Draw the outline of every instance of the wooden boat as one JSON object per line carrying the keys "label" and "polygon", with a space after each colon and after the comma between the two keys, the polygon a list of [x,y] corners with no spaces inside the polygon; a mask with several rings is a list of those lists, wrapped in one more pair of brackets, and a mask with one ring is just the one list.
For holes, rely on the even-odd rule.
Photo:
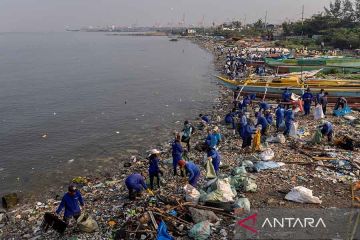
{"label": "wooden boat", "polygon": [[282,77],[249,78],[242,81],[236,81],[220,76],[216,76],[222,84],[231,89],[235,89],[238,87],[241,89],[243,94],[255,94],[259,97],[263,97],[265,95],[269,98],[275,98],[279,99],[284,91],[285,88],[289,88],[290,91],[298,95],[302,95],[309,86],[313,93],[316,93],[323,89],[329,93],[329,102],[335,102],[338,97],[343,96],[348,99],[348,102],[355,102],[360,103],[360,81],[353,80],[324,80],[314,79],[301,81],[300,77],[295,75],[294,76]]}

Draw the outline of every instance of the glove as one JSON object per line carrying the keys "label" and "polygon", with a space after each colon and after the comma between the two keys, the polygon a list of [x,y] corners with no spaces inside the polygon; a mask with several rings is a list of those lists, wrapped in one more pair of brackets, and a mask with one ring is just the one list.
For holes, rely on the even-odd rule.
{"label": "glove", "polygon": [[154,193],[151,191],[153,190],[147,189],[147,191],[150,195],[154,196]]}

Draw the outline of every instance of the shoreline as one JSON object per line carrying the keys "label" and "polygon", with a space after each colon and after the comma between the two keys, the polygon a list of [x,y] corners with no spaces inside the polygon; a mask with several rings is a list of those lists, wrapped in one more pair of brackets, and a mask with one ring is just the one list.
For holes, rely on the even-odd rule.
{"label": "shoreline", "polygon": [[[329,177],[313,168],[306,165],[295,163],[301,161],[308,163],[309,157],[301,153],[298,146],[293,146],[294,142],[290,141],[282,145],[270,144],[276,155],[275,161],[281,160],[286,163],[284,168],[263,171],[255,174],[258,190],[254,193],[238,193],[243,194],[249,199],[252,208],[272,207],[289,208],[309,208],[350,207],[351,203],[347,194],[350,194],[348,181]],[[81,190],[86,204],[86,211],[90,212],[99,224],[100,231],[93,234],[78,233],[69,235],[66,237],[75,236],[85,239],[95,239],[108,238],[111,232],[125,224],[126,210],[135,208],[139,214],[148,209],[153,209],[149,204],[149,198],[145,196],[132,204],[127,198],[127,191],[124,185],[124,179],[129,173],[147,171],[147,161],[142,155],[135,163],[128,159],[111,169],[113,173],[104,171],[103,176],[91,177]],[[32,239],[52,239],[57,238],[57,234],[51,231],[41,236],[37,230],[44,212],[54,210],[58,203],[57,199],[47,199],[42,201],[23,204],[9,211],[10,223],[0,227],[0,237],[7,239],[13,238]],[[231,107],[232,92],[219,84],[219,94],[217,99],[214,103],[213,109],[209,110],[209,114],[225,137],[225,142],[221,144],[219,151],[222,157],[222,162],[226,168],[221,168],[221,174],[230,175],[232,169],[240,165],[241,161],[253,158],[253,154],[244,153],[241,148],[241,141],[237,135],[233,136],[230,129],[216,120],[218,115],[222,120]],[[171,173],[171,160],[170,145],[165,145],[158,149],[163,151],[161,159],[165,174],[164,178],[166,182],[162,188],[161,195],[170,199],[174,198],[183,204],[184,193],[179,183],[179,177],[173,177]],[[320,196],[324,203],[317,205],[301,204],[287,201],[283,199],[286,193],[294,186],[305,186],[313,190],[315,196]],[[198,130],[192,138],[192,150],[189,155],[191,159],[197,163],[202,162],[203,154],[193,149],[196,144],[202,142],[206,135],[204,131]],[[217,59],[213,51],[214,43],[202,40],[192,39],[193,43],[213,54],[213,63],[217,73],[221,64],[221,59]],[[224,217],[224,221],[213,232],[210,239],[219,239],[223,237],[220,230],[224,229],[229,235],[230,240],[233,227],[233,222]],[[342,132],[346,131],[345,121],[329,116],[327,118],[337,124],[337,131]],[[311,114],[310,118],[299,117],[299,125],[314,128]],[[113,219],[116,223],[115,227],[110,227],[108,222]],[[201,187],[206,181],[202,178],[199,183]],[[205,168],[201,167],[203,177]],[[360,118],[359,113],[353,114]],[[124,164],[132,166],[125,168]],[[358,149],[353,154],[358,154]]]}

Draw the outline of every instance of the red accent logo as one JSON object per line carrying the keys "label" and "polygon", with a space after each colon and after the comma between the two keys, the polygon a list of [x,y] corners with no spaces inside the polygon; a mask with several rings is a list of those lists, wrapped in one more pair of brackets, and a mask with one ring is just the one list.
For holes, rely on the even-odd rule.
{"label": "red accent logo", "polygon": [[251,224],[252,226],[256,226],[257,216],[257,214],[253,214],[253,215],[247,217],[243,219],[238,221],[238,225],[254,233],[257,233],[257,230],[254,228],[245,224],[245,222],[246,222],[251,220],[252,222]]}

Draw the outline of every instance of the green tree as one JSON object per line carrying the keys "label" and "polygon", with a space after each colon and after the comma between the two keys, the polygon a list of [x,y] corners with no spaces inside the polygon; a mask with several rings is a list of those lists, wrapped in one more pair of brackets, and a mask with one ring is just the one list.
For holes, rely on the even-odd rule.
{"label": "green tree", "polygon": [[329,6],[329,9],[325,7],[325,9],[324,7],[326,13],[328,14],[326,15],[330,15],[336,18],[340,18],[342,14],[342,4],[341,0],[335,0],[335,3],[331,2]]}
{"label": "green tree", "polygon": [[354,16],[357,23],[360,23],[360,0],[355,0],[354,3]]}
{"label": "green tree", "polygon": [[342,20],[346,23],[352,23],[354,20],[354,11],[352,2],[349,0],[344,0],[342,6]]}

